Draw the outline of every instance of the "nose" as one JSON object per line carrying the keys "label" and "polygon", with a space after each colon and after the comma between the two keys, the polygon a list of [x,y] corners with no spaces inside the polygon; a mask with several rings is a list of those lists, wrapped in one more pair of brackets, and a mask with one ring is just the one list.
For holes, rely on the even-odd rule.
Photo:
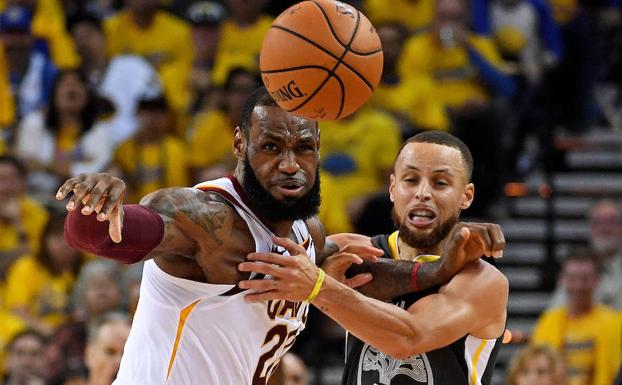
{"label": "nose", "polygon": [[427,201],[431,199],[431,187],[429,183],[425,180],[422,180],[417,187],[415,192],[415,196],[418,201]]}
{"label": "nose", "polygon": [[279,165],[279,171],[283,173],[288,175],[292,175],[296,173],[301,169],[296,159],[295,154],[291,151],[286,151],[280,160]]}

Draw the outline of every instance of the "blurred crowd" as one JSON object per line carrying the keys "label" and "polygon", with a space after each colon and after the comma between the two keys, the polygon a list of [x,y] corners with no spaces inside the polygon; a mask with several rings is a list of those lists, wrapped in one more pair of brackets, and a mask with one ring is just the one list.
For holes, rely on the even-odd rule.
{"label": "blurred crowd", "polygon": [[[231,150],[233,128],[239,124],[244,99],[261,83],[257,62],[262,40],[274,17],[295,1],[241,0],[203,1],[175,0],[0,0],[0,348],[0,371],[6,384],[111,384],[138,297],[141,266],[127,268],[71,250],[63,241],[63,208],[53,197],[64,179],[80,173],[107,171],[127,181],[127,202],[137,202],[144,194],[166,186],[185,186],[230,174],[235,163]],[[622,127],[622,52],[621,5],[619,0],[366,0],[349,2],[364,12],[376,26],[384,49],[383,76],[371,100],[351,117],[322,123],[321,172],[323,198],[320,215],[328,233],[352,231],[370,235],[391,231],[390,204],[386,192],[393,161],[404,139],[423,130],[448,130],[462,139],[472,150],[475,160],[476,203],[466,214],[476,217],[490,217],[505,182],[519,180],[544,162],[555,162],[552,134],[557,130],[579,133],[594,125]],[[611,385],[621,360],[622,318],[610,308],[622,309],[622,215],[616,203],[607,201],[595,206],[591,218],[593,248],[574,253],[564,263],[553,309],[543,315],[533,334],[534,345],[519,353],[508,373],[508,384],[530,384]],[[295,349],[314,366],[329,359],[320,354],[332,340],[341,341],[342,332],[317,320],[325,346],[305,336]],[[339,342],[332,350],[338,361],[343,349]]]}

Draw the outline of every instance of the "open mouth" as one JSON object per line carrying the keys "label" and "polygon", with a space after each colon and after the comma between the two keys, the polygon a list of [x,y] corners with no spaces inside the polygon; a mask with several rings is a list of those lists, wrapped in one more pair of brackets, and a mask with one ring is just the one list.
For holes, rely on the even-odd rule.
{"label": "open mouth", "polygon": [[303,190],[304,186],[303,182],[296,180],[286,180],[288,181],[283,181],[276,184],[277,189],[284,195],[297,195]]}
{"label": "open mouth", "polygon": [[408,221],[414,226],[419,228],[423,228],[428,226],[435,222],[437,215],[433,210],[424,208],[418,208],[411,210],[408,214]]}

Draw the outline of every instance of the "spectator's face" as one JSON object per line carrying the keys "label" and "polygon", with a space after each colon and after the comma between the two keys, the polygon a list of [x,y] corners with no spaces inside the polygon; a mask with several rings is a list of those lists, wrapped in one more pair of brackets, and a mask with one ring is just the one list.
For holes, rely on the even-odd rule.
{"label": "spectator's face", "polygon": [[86,285],[84,296],[86,310],[91,317],[96,317],[117,309],[119,305],[120,295],[119,288],[115,279],[108,274],[102,273],[102,274],[91,277]]}
{"label": "spectator's face", "polygon": [[220,38],[220,30],[218,26],[195,26],[192,30],[192,36],[195,49],[195,55],[202,60],[209,62],[213,61],[218,45]]}
{"label": "spectator's face", "polygon": [[284,381],[284,385],[308,385],[308,373],[306,368],[303,362],[298,357],[288,353],[282,359],[281,363]]}
{"label": "spectator's face", "polygon": [[73,27],[72,33],[76,46],[78,52],[83,61],[89,61],[90,58],[100,56],[105,50],[105,35],[95,26],[86,22],[82,22]]}
{"label": "spectator's face", "polygon": [[438,34],[443,29],[449,29],[456,33],[465,32],[467,21],[467,8],[464,0],[437,0],[436,5],[436,13],[434,23],[434,28]]}
{"label": "spectator's face", "polygon": [[20,175],[19,170],[10,163],[4,162],[0,164],[0,198],[3,202],[7,200],[12,200],[22,195],[24,191],[24,183],[23,176]]}
{"label": "spectator's face", "polygon": [[598,252],[608,253],[617,251],[622,246],[622,214],[616,205],[612,202],[602,202],[595,206],[590,215],[589,227],[590,229],[590,242],[592,247]]}
{"label": "spectator's face", "polygon": [[384,63],[384,68],[393,68],[400,54],[401,50],[401,38],[400,33],[398,29],[392,26],[380,26],[377,31],[381,41],[383,53]]}
{"label": "spectator's face", "polygon": [[19,377],[23,376],[40,375],[42,370],[43,346],[42,342],[37,337],[29,335],[26,335],[19,338],[14,343],[10,352],[7,363],[9,373],[14,376]]}
{"label": "spectator's face", "polygon": [[518,371],[515,382],[516,385],[555,385],[555,374],[550,361],[545,354],[536,354],[536,355],[526,358],[524,366]]}
{"label": "spectator's face", "polygon": [[159,4],[159,0],[127,0],[127,5],[129,9],[133,12],[140,14],[149,14],[157,10]]}
{"label": "spectator's face", "polygon": [[169,114],[167,110],[151,109],[141,109],[138,114],[139,120],[141,124],[141,133],[144,138],[153,139],[160,139],[164,137],[168,131],[169,123]]}
{"label": "spectator's face", "polygon": [[45,237],[45,246],[49,254],[52,263],[57,267],[61,269],[70,269],[80,256],[78,252],[68,246],[64,240],[64,236],[61,228],[59,229],[54,229]]}
{"label": "spectator's face", "polygon": [[240,72],[231,80],[231,84],[225,93],[225,99],[226,107],[230,117],[234,120],[235,125],[241,117],[243,106],[246,100],[250,95],[258,86],[258,84],[254,76],[248,73]]}
{"label": "spectator's face", "polygon": [[589,307],[593,301],[593,297],[594,291],[597,285],[598,279],[596,267],[591,261],[571,260],[565,263],[563,270],[563,283],[567,293],[569,303],[574,304],[582,308]]}
{"label": "spectator's face", "polygon": [[235,19],[239,21],[246,22],[251,22],[255,20],[261,13],[265,4],[265,0],[228,0],[227,3],[232,14]]}
{"label": "spectator's face", "polygon": [[123,323],[117,322],[110,322],[101,327],[94,341],[90,342],[87,346],[85,356],[85,362],[90,374],[90,378],[105,379],[110,385],[115,378],[118,371],[123,350],[126,341],[129,333],[129,326]]}
{"label": "spectator's face", "polygon": [[60,113],[67,114],[76,114],[82,111],[86,105],[88,96],[86,86],[77,74],[70,72],[60,76],[63,76],[58,82],[54,97],[54,101]]}
{"label": "spectator's face", "polygon": [[473,199],[474,191],[473,184],[467,182],[467,169],[461,153],[457,148],[431,143],[409,143],[403,149],[396,161],[390,184],[390,198],[394,205],[393,212],[394,222],[400,230],[400,238],[410,246],[423,251],[432,251],[446,237],[457,222],[461,210],[469,207]]}

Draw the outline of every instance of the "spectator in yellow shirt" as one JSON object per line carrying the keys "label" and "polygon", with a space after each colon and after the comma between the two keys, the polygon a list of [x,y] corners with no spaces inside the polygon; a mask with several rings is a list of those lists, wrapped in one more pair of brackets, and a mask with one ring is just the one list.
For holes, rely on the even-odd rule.
{"label": "spectator in yellow shirt", "polygon": [[[4,147],[4,138],[6,131],[4,131],[12,126],[15,120],[15,108],[14,103],[6,60],[4,58],[4,49],[2,44],[0,42],[0,141],[3,146]],[[0,152],[1,155],[7,150],[4,148]]]}
{"label": "spectator in yellow shirt", "polygon": [[213,80],[216,85],[223,85],[231,69],[235,67],[243,67],[250,71],[258,71],[259,52],[265,35],[272,24],[272,18],[262,13],[266,0],[228,0],[227,2],[232,16],[223,22],[221,32],[221,37],[216,55],[213,73]]}
{"label": "spectator in yellow shirt", "polygon": [[560,352],[564,356],[567,366],[569,385],[609,385],[613,383],[622,358],[622,326],[619,316],[612,309],[595,303],[594,294],[598,281],[598,265],[592,254],[585,252],[577,252],[566,259],[563,264],[561,282],[567,293],[567,303],[563,306],[546,311],[539,319],[531,337],[532,343],[541,343],[549,345]]}
{"label": "spectator in yellow shirt", "polygon": [[216,54],[221,36],[221,24],[227,15],[224,7],[218,3],[213,1],[200,1],[191,5],[187,11],[187,19],[192,23],[192,39],[195,50],[195,55],[190,76],[190,86],[192,90],[192,99],[191,112],[196,112],[204,102],[208,98],[213,94],[214,87],[212,75]]}
{"label": "spectator in yellow shirt", "polygon": [[366,204],[376,193],[386,191],[390,173],[401,142],[400,132],[397,122],[388,114],[381,111],[370,109],[360,111],[349,117],[334,121],[324,121],[319,124],[321,131],[321,167],[323,171],[331,175],[339,190],[344,203],[349,206],[348,210],[350,217]]}
{"label": "spectator in yellow shirt", "polygon": [[190,181],[188,169],[188,160],[189,153],[187,143],[172,134],[171,111],[163,95],[151,97],[146,95],[140,102],[138,107],[139,125],[139,131],[135,137],[124,142],[117,148],[114,158],[114,164],[128,184],[130,202],[136,203],[144,196],[149,193],[162,188],[172,186],[187,186]]}
{"label": "spectator in yellow shirt", "polygon": [[24,165],[14,157],[6,156],[0,156],[0,280],[0,298],[3,293],[2,285],[8,269],[15,260],[25,254],[38,253],[40,245],[42,233],[48,218],[48,213],[39,203],[26,195],[26,177],[27,171]]}
{"label": "spectator in yellow shirt", "polygon": [[214,109],[208,104],[204,110],[199,112],[196,117],[189,138],[191,150],[190,155],[190,163],[193,170],[194,179],[198,182],[218,178],[232,172],[235,165],[235,160],[232,155],[231,146],[233,139],[233,129],[240,124],[243,106],[246,100],[255,89],[260,85],[260,81],[256,74],[249,72],[242,68],[233,68],[230,73],[220,96],[220,106]]}
{"label": "spectator in yellow shirt", "polygon": [[433,18],[435,7],[435,0],[392,0],[388,5],[387,0],[363,0],[363,7],[365,15],[371,20],[374,25],[379,25],[385,23],[397,23],[403,25],[412,33],[420,32],[429,27]]}
{"label": "spectator in yellow shirt", "polygon": [[82,260],[82,255],[68,246],[64,240],[64,215],[52,216],[48,222],[44,231],[41,247],[41,251],[34,256],[24,256],[14,263],[9,271],[7,279],[6,305],[21,321],[24,329],[31,328],[48,337],[52,335],[55,329],[65,321],[68,314],[69,296],[76,276],[80,268]]}
{"label": "spectator in yellow shirt", "polygon": [[189,107],[190,99],[190,90],[188,86],[188,82],[194,54],[190,26],[184,21],[164,11],[158,9],[159,0],[127,0],[126,9],[106,20],[105,27],[108,55],[111,57],[123,54],[134,54],[144,57],[157,70],[164,85],[166,96],[175,111],[183,113]]}
{"label": "spectator in yellow shirt", "polygon": [[475,163],[473,181],[478,187],[478,198],[468,210],[469,215],[486,216],[490,205],[496,201],[500,195],[501,176],[503,163],[501,145],[502,121],[499,116],[503,113],[492,102],[494,98],[512,99],[516,89],[515,80],[503,71],[503,63],[493,40],[487,37],[476,35],[469,31],[467,0],[436,0],[436,14],[430,31],[412,37],[406,42],[398,68],[399,74],[405,78],[412,78],[424,83],[432,82],[435,96],[449,108],[453,133],[462,140],[472,150]]}
{"label": "spectator in yellow shirt", "polygon": [[383,53],[383,70],[381,80],[368,104],[389,112],[402,124],[402,137],[407,138],[419,131],[431,129],[440,130],[448,130],[450,122],[445,105],[436,94],[433,82],[424,77],[404,77],[399,74],[397,66],[407,32],[403,27],[397,24],[385,24],[377,27],[377,31],[382,43]]}

